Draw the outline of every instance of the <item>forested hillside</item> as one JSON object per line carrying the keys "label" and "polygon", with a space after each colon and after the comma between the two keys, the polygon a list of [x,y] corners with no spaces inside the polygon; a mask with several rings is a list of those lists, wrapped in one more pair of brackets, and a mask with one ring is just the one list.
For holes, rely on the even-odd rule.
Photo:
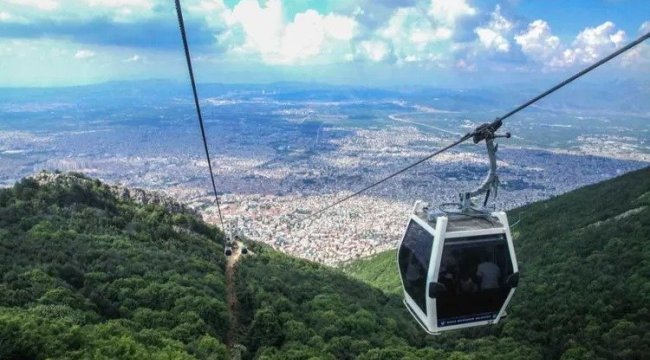
{"label": "forested hillside", "polygon": [[189,214],[175,213],[155,204],[144,205],[115,195],[106,185],[76,174],[63,177],[78,180],[41,184],[27,178],[12,188],[0,190],[0,359],[76,359],[87,358],[124,359],[226,359],[230,358],[257,359],[546,359],[648,358],[650,349],[650,173],[647,169],[511,212],[512,221],[522,218],[514,230],[522,277],[506,320],[496,326],[451,332],[435,337],[427,336],[410,317],[401,301],[393,251],[349,265],[343,271],[286,256],[262,244],[250,244],[251,254],[241,257],[235,268],[236,309],[232,340],[228,335],[230,328],[221,232]]}
{"label": "forested hillside", "polygon": [[434,338],[425,334],[410,316],[402,303],[401,296],[384,293],[378,289],[348,277],[339,270],[285,256],[263,245],[255,244],[252,248],[256,255],[241,262],[238,267],[238,294],[240,305],[241,341],[247,349],[244,358],[276,359],[431,359],[539,359],[539,350],[525,344],[518,344],[510,337],[494,338],[488,329],[481,329]]}
{"label": "forested hillside", "polygon": [[[494,328],[493,334],[499,337],[508,336],[520,343],[538,348],[543,358],[584,359],[609,358],[650,359],[650,167],[602,183],[586,187],[552,199],[509,211],[510,223],[520,222],[512,229],[522,276],[518,289],[508,311],[509,316],[505,323]],[[346,265],[345,269],[350,275],[391,293],[400,292],[400,281],[395,268],[395,252],[390,251]]]}
{"label": "forested hillside", "polygon": [[24,179],[12,188],[0,190],[0,359],[66,359],[83,358],[114,359],[121,358],[142,359],[225,358],[227,350],[224,344],[228,318],[225,296],[223,248],[214,241],[222,239],[220,233],[190,215],[171,213],[157,205],[139,205],[131,200],[119,200],[108,186],[79,175],[71,175],[41,186],[33,179]]}

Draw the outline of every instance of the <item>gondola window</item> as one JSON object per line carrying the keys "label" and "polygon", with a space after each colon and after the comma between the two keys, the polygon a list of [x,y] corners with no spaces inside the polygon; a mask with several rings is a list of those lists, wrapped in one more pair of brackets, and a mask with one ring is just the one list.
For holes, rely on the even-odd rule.
{"label": "gondola window", "polygon": [[399,265],[402,278],[406,291],[422,311],[426,314],[426,282],[434,237],[415,221],[411,221],[408,227],[400,249],[399,258]]}
{"label": "gondola window", "polygon": [[495,319],[504,303],[511,288],[507,282],[508,277],[514,272],[505,235],[500,234],[477,237],[465,238],[451,238],[445,239],[440,268],[438,282],[445,286],[446,291],[437,297],[438,326],[447,326],[484,320],[491,320]]}

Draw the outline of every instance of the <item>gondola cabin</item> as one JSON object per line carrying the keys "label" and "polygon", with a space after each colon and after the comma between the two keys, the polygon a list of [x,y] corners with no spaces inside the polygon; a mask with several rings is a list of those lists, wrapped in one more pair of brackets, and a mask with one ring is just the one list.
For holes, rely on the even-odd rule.
{"label": "gondola cabin", "polygon": [[404,302],[411,314],[428,333],[435,334],[443,331],[497,323],[503,315],[518,283],[518,268],[507,218],[505,212],[496,212],[483,216],[443,213],[439,211],[427,209],[426,204],[417,202],[398,249],[397,260],[404,293]]}

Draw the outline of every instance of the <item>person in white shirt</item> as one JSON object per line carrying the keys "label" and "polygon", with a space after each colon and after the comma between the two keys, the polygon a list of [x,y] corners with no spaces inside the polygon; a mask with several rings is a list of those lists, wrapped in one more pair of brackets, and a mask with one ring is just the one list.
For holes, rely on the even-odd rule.
{"label": "person in white shirt", "polygon": [[501,276],[501,271],[499,267],[495,264],[491,262],[486,258],[484,258],[482,263],[479,264],[477,270],[476,274],[480,279],[480,289],[482,290],[495,289],[499,288],[499,284]]}

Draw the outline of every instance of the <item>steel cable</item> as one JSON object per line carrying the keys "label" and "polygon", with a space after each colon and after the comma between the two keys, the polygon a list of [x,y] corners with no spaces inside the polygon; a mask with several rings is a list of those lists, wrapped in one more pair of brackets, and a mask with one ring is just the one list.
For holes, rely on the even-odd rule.
{"label": "steel cable", "polygon": [[185,53],[193,93],[194,101],[199,122],[205,153],[207,160],[212,187],[217,205],[219,220],[221,225],[222,231],[225,231],[220,205],[220,201],[216,187],[214,177],[206,136],[205,129],[197,92],[195,80],[188,43],[185,29],[180,0],[175,0],[177,16]]}
{"label": "steel cable", "polygon": [[[554,86],[537,96],[531,99],[490,123],[482,125],[478,128],[482,128],[486,125],[498,128],[503,120],[515,114],[570,83],[636,46],[650,38],[650,32],[649,32],[593,64]],[[382,179],[371,184],[356,192],[318,210],[304,219],[306,220],[312,218],[346,201],[351,199],[372,188],[434,157],[466,141],[471,138],[476,134],[476,130],[465,135],[456,141],[438,150],[430,155],[415,162]]]}

